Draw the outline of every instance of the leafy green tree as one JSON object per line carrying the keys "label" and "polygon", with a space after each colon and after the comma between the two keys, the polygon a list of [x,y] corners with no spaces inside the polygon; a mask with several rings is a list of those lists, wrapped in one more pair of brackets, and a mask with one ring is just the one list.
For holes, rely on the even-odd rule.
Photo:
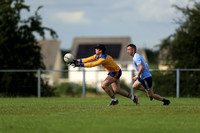
{"label": "leafy green tree", "polygon": [[200,17],[200,2],[198,2],[192,1],[193,5],[192,7],[188,5],[185,8],[174,5],[175,8],[183,14],[183,17],[176,20],[174,21],[180,26],[176,29],[175,33],[164,39],[163,40],[160,46],[161,55],[162,55],[161,59],[164,60],[166,65],[176,68],[200,68]]}
{"label": "leafy green tree", "polygon": [[[180,7],[176,5],[174,5],[175,8],[182,13],[183,17],[175,20],[175,22],[180,26],[176,29],[175,33],[162,40],[160,47],[160,57],[161,61],[160,63],[167,65],[172,68],[200,68],[200,14],[200,2],[192,1],[185,7]],[[180,96],[193,96],[197,97],[200,96],[200,81],[199,83],[200,77],[199,72],[191,71],[187,72],[181,72],[180,75]],[[163,83],[163,85],[168,86],[168,83]],[[164,74],[163,77],[164,79]]]}
{"label": "leafy green tree", "polygon": [[158,57],[159,51],[155,50],[157,51],[154,51],[150,49],[145,49],[146,54],[148,59],[148,64],[150,69],[157,69],[158,67]]}
{"label": "leafy green tree", "polygon": [[[24,19],[22,19],[21,12],[24,10],[30,13],[30,6],[25,5],[23,0],[1,0],[0,3],[0,63],[0,69],[45,69],[45,66],[42,60],[42,56],[40,52],[42,48],[38,44],[37,40],[34,34],[38,34],[45,39],[45,31],[49,31],[53,38],[57,38],[57,35],[55,31],[47,27],[42,27],[42,19],[38,12],[42,5],[36,10],[34,15]],[[36,95],[36,89],[37,81],[36,74],[32,73],[5,73],[1,72],[0,75],[0,88],[1,86],[0,92],[9,95]]]}

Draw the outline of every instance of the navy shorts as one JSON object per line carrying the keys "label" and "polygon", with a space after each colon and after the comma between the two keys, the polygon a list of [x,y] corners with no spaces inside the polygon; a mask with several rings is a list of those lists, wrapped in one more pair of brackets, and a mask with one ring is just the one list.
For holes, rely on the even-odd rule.
{"label": "navy shorts", "polygon": [[137,80],[139,83],[140,81],[140,85],[141,83],[146,90],[150,90],[152,87],[152,77],[149,77],[142,80],[141,78],[139,78]]}
{"label": "navy shorts", "polygon": [[122,73],[121,68],[119,71],[113,72],[109,72],[108,75],[114,79],[119,79],[120,78]]}

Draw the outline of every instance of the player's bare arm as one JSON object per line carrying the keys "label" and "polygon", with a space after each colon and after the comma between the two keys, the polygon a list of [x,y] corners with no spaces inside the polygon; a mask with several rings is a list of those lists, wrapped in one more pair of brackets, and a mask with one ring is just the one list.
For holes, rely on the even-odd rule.
{"label": "player's bare arm", "polygon": [[136,81],[137,79],[143,71],[144,69],[143,65],[141,64],[137,66],[139,67],[139,69],[138,73],[133,77],[133,80]]}

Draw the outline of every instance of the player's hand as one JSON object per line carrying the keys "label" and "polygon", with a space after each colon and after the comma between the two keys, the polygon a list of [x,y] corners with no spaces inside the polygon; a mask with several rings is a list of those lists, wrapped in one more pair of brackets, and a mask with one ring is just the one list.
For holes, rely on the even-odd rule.
{"label": "player's hand", "polygon": [[72,65],[74,64],[74,60],[73,60],[69,63],[67,64]]}
{"label": "player's hand", "polygon": [[74,67],[81,67],[82,63],[76,60],[73,60],[73,63]]}
{"label": "player's hand", "polygon": [[134,82],[135,81],[139,78],[138,77],[136,74],[133,78]]}

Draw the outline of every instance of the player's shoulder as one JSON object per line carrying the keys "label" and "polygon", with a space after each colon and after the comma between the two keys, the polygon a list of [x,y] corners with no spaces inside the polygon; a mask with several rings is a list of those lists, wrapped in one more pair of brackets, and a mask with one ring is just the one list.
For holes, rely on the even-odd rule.
{"label": "player's shoulder", "polygon": [[96,59],[105,59],[110,55],[104,54],[100,57],[99,56],[95,56]]}
{"label": "player's shoulder", "polygon": [[140,58],[142,56],[140,54],[136,53],[135,53],[133,58]]}
{"label": "player's shoulder", "polygon": [[110,55],[104,54],[103,54],[101,58],[106,59],[108,55],[109,56]]}
{"label": "player's shoulder", "polygon": [[96,54],[95,54],[89,57],[96,58]]}

